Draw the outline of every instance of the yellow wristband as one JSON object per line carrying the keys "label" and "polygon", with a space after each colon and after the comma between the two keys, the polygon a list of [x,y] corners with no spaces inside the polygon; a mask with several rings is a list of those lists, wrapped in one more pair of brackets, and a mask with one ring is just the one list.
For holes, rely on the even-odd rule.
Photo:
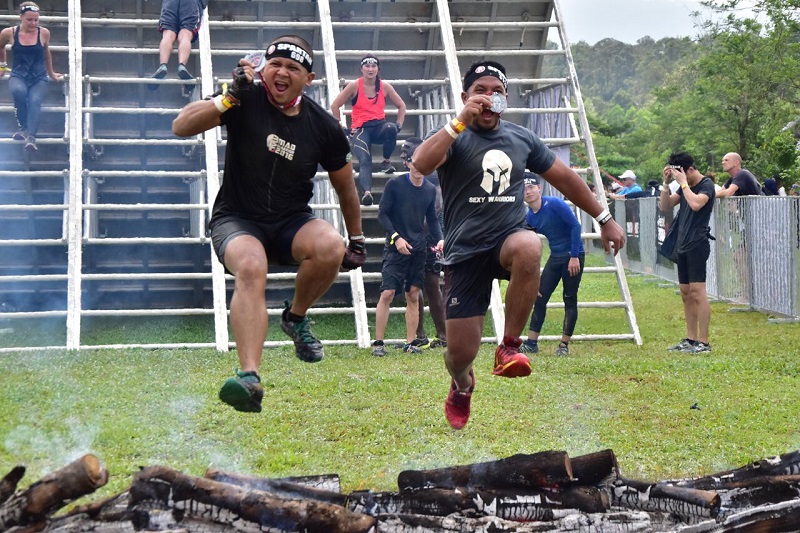
{"label": "yellow wristband", "polygon": [[392,246],[395,242],[395,240],[399,235],[400,234],[396,232],[394,233],[393,233],[391,237],[390,244],[392,244]]}
{"label": "yellow wristband", "polygon": [[466,124],[462,122],[456,118],[454,118],[450,123],[451,127],[452,126],[454,131],[458,134],[462,133],[466,128]]}
{"label": "yellow wristband", "polygon": [[214,103],[218,110],[222,113],[226,112],[234,106],[230,99],[226,96],[221,95],[217,95],[213,100]]}
{"label": "yellow wristband", "polygon": [[684,183],[683,183],[680,185],[681,189],[685,189],[688,188],[688,184]]}

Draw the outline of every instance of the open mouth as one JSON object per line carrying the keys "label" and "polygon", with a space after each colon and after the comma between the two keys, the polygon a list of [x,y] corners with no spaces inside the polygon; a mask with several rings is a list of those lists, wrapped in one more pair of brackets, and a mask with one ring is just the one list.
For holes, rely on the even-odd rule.
{"label": "open mouth", "polygon": [[281,94],[285,93],[289,88],[289,84],[287,83],[276,81],[275,83],[275,87],[276,93]]}

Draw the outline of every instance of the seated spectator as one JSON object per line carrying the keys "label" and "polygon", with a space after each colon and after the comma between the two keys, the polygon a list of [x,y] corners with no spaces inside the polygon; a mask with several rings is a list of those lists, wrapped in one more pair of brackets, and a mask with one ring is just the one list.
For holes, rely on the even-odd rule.
{"label": "seated spectator", "polygon": [[[335,118],[340,119],[341,108],[349,99],[352,107],[351,124],[349,131],[351,138],[352,152],[359,162],[358,184],[362,194],[361,204],[367,206],[372,205],[374,200],[371,193],[372,177],[372,165],[371,144],[381,144],[383,149],[383,161],[380,169],[387,174],[395,173],[395,169],[389,160],[396,146],[397,136],[402,127],[406,111],[405,103],[390,83],[381,80],[379,75],[380,67],[380,60],[372,54],[366,54],[361,61],[361,77],[347,84],[343,90],[336,96],[331,105],[331,112]],[[398,109],[396,122],[392,123],[386,121],[385,106],[387,97]]]}
{"label": "seated spectator", "polygon": [[623,188],[617,192],[610,195],[611,199],[624,199],[633,193],[643,193],[642,189],[636,182],[636,174],[631,170],[627,170],[619,177],[623,184]]}
{"label": "seated spectator", "polygon": [[647,187],[644,192],[644,196],[653,196],[657,197],[660,196],[661,186],[658,180],[653,179],[647,182]]}
{"label": "seated spectator", "polygon": [[[39,6],[33,2],[27,1],[20,4],[20,25],[3,29],[0,33],[0,80],[10,71],[9,86],[13,98],[19,130],[12,135],[13,139],[26,141],[25,150],[29,152],[37,152],[36,138],[40,121],[42,102],[45,96],[48,79],[62,81],[64,76],[53,71],[52,58],[49,47],[50,39],[50,31],[39,25]],[[12,44],[13,67],[9,69],[6,60],[6,44]]]}
{"label": "seated spectator", "polygon": [[[162,7],[159,22],[158,30],[162,35],[159,47],[159,57],[160,65],[151,77],[155,79],[164,79],[168,71],[167,65],[176,39],[178,43],[178,65],[177,72],[180,79],[191,80],[195,77],[187,70],[186,63],[190,57],[192,43],[197,40],[202,13],[206,6],[208,0],[162,0]],[[149,89],[154,90],[158,89],[158,84],[150,84]],[[187,89],[192,89],[193,85],[187,85]]]}

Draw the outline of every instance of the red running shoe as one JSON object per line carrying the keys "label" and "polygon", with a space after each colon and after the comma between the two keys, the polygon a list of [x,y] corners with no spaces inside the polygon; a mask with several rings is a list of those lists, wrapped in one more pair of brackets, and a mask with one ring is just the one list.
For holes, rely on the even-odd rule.
{"label": "red running shoe", "polygon": [[492,373],[494,375],[511,378],[527,376],[531,374],[531,367],[529,359],[523,354],[519,352],[520,348],[501,344],[497,348],[495,354],[495,367]]}
{"label": "red running shoe", "polygon": [[475,386],[475,378],[472,368],[469,373],[472,380],[472,384],[467,392],[458,391],[455,381],[451,379],[451,387],[445,403],[445,414],[449,424],[456,430],[460,430],[467,424],[470,414],[471,397]]}

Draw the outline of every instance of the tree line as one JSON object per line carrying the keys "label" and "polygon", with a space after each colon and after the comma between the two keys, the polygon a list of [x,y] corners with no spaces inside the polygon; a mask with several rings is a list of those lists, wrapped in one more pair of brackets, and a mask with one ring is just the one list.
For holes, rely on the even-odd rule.
{"label": "tree line", "polygon": [[[739,152],[748,168],[761,180],[779,174],[787,187],[800,180],[800,9],[800,0],[757,0],[748,17],[742,17],[742,0],[709,0],[702,3],[716,12],[715,20],[697,22],[698,37],[654,39],[646,36],[632,45],[607,38],[591,46],[581,41],[571,46],[600,167],[616,177],[629,168],[635,171],[642,185],[651,179],[659,179],[669,153],[685,150],[693,155],[701,172],[717,176],[718,184],[728,177],[721,172],[721,159],[726,152]],[[566,76],[566,67],[548,58],[543,67],[543,75],[549,77]],[[577,165],[585,166],[585,155],[578,149],[572,153]]]}

